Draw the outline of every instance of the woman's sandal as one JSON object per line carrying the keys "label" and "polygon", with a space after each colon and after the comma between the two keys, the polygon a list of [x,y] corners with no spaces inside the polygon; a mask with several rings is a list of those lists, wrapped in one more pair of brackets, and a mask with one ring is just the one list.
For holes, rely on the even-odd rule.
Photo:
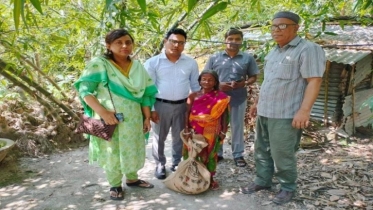
{"label": "woman's sandal", "polygon": [[135,182],[129,183],[127,181],[126,185],[129,187],[133,187],[148,188],[153,188],[154,186],[154,185],[150,183],[140,179]]}
{"label": "woman's sandal", "polygon": [[210,183],[210,190],[214,190],[212,191],[217,190],[220,188],[220,187],[218,183],[219,182],[213,181]]}
{"label": "woman's sandal", "polygon": [[110,190],[110,199],[113,200],[123,200],[124,198],[124,193],[122,188],[121,186],[119,187],[111,187]]}

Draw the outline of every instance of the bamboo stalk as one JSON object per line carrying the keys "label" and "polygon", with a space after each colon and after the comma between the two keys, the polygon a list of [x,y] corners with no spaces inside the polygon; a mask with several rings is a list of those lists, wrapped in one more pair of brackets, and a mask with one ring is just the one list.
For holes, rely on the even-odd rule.
{"label": "bamboo stalk", "polygon": [[68,99],[67,95],[66,95],[60,87],[50,78],[43,72],[42,72],[40,68],[27,59],[23,56],[20,56],[21,61],[22,60],[28,64],[36,71],[47,79],[55,88],[59,90],[61,95],[65,98]]}
{"label": "bamboo stalk", "polygon": [[53,111],[53,107],[46,101],[38,95],[36,94],[28,87],[21,82],[16,79],[16,78],[6,71],[5,72],[6,65],[5,67],[3,63],[0,63],[0,74],[6,78],[10,81],[14,83],[15,85],[20,87],[21,88],[31,96],[36,98],[36,99],[40,104],[44,106],[57,122],[63,122],[60,116]]}
{"label": "bamboo stalk", "polygon": [[[79,120],[79,118],[77,114],[73,112],[73,111],[58,100],[50,93],[29,78],[25,76],[19,75],[18,78],[19,78],[25,82],[30,86],[34,88],[38,91],[43,95],[56,104],[62,109],[71,117],[76,120]],[[11,72],[17,72],[15,69],[10,66],[8,66],[5,62],[0,59],[0,64],[1,70],[0,68],[0,73],[4,75],[5,74],[10,74],[5,71],[6,68],[10,69]],[[28,88],[23,83],[21,87],[18,82],[17,85],[23,89],[24,87]],[[32,93],[31,95],[37,95]]]}
{"label": "bamboo stalk", "polygon": [[[36,58],[36,64],[35,64],[26,58],[25,56],[21,55],[19,57],[20,62],[25,62],[29,65],[37,72],[47,79],[54,87],[59,90],[61,95],[67,99],[69,98],[67,96],[60,87],[50,78],[40,69],[40,61],[39,54],[36,53],[35,60]],[[1,42],[1,44],[5,46],[10,48],[11,46],[6,42]],[[25,66],[27,67],[26,64]]]}

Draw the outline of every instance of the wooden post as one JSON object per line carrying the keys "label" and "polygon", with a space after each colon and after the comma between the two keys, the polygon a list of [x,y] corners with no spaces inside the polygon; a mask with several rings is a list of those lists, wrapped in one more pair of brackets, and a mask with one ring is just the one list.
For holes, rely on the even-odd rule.
{"label": "wooden post", "polygon": [[352,126],[353,128],[352,133],[354,136],[355,132],[355,86],[354,79],[355,81],[354,75],[356,67],[355,63],[352,67],[351,78],[351,82],[350,84],[352,88],[351,91],[352,91],[352,95],[351,99],[352,103]]}
{"label": "wooden post", "polygon": [[[373,71],[371,74],[371,81],[370,88],[373,88]],[[373,60],[372,58],[371,67],[373,70]]]}
{"label": "wooden post", "polygon": [[328,94],[329,76],[329,72],[331,64],[332,63],[328,60],[327,59],[326,66],[326,67],[324,75],[325,75],[324,80],[324,89],[325,87],[324,94],[324,126],[327,127],[328,127]]}

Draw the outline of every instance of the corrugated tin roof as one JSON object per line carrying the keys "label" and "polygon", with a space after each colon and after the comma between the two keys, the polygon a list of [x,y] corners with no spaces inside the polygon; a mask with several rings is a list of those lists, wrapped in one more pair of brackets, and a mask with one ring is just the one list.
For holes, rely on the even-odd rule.
{"label": "corrugated tin roof", "polygon": [[[373,44],[373,27],[369,26],[355,25],[345,25],[342,27],[338,24],[336,25],[326,25],[325,31],[332,32],[338,35],[329,35],[323,32],[315,41],[319,41],[325,45],[334,45],[332,44],[341,45],[351,45],[352,48],[355,45],[360,45],[355,48],[373,49],[373,46],[370,44]],[[319,33],[321,29],[316,27],[309,32],[313,35],[315,35]]]}
{"label": "corrugated tin roof", "polygon": [[367,56],[371,54],[371,51],[361,51],[342,49],[330,49],[324,48],[324,50],[326,54],[327,60],[333,62],[346,64],[353,65]]}

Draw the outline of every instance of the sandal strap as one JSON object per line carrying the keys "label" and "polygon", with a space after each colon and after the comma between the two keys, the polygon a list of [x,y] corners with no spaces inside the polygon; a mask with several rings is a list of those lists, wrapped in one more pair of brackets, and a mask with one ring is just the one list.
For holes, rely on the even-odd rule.
{"label": "sandal strap", "polygon": [[110,190],[110,198],[113,200],[123,200],[124,198],[124,193],[122,188],[121,186],[119,187],[111,187]]}
{"label": "sandal strap", "polygon": [[123,192],[123,190],[121,186],[117,187],[112,187],[111,186],[110,191],[120,192]]}

